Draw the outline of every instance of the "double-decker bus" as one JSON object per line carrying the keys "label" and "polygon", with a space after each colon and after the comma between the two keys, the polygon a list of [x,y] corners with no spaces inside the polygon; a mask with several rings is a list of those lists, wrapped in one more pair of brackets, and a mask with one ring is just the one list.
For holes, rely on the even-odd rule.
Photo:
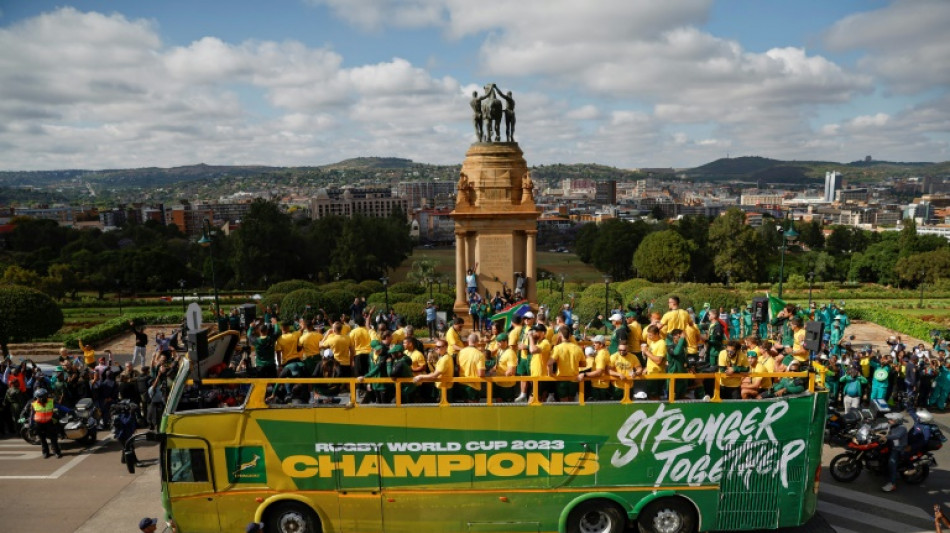
{"label": "double-decker bus", "polygon": [[[636,526],[641,532],[680,533],[695,531],[774,528],[804,524],[815,513],[827,395],[810,380],[805,393],[773,399],[719,401],[718,392],[708,402],[671,397],[662,401],[632,400],[631,382],[623,382],[623,398],[615,402],[585,402],[583,386],[577,402],[516,404],[487,401],[473,404],[437,403],[405,403],[398,388],[393,405],[276,403],[271,400],[274,388],[337,382],[355,399],[358,383],[349,379],[206,379],[195,385],[186,357],[169,392],[160,431],[141,435],[127,443],[127,463],[133,468],[135,439],[159,441],[162,497],[167,516],[183,533],[238,531],[250,521],[263,521],[270,532],[327,533],[376,532],[515,532],[616,533]],[[195,400],[224,391],[232,401],[207,405]],[[480,381],[491,399],[495,378],[455,380]],[[696,374],[670,374],[663,378],[696,379]],[[556,378],[524,378],[537,383]]]}

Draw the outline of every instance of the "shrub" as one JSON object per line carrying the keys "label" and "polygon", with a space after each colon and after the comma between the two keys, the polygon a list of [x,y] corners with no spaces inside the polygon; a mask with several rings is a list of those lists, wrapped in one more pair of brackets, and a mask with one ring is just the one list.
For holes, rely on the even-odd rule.
{"label": "shrub", "polygon": [[315,289],[318,287],[310,281],[296,279],[276,283],[268,287],[265,293],[266,295],[275,294],[288,294],[294,291],[302,289]]}
{"label": "shrub", "polygon": [[385,293],[381,291],[370,294],[367,298],[367,306],[374,306],[381,309],[385,306]]}
{"label": "shrub", "polygon": [[382,283],[376,280],[366,280],[358,283],[366,292],[366,296],[374,293],[383,291],[383,287]]}
{"label": "shrub", "polygon": [[[439,293],[434,293],[432,299],[437,306],[442,310],[452,308],[455,300],[454,296],[451,296]],[[424,305],[430,300],[429,295],[425,294],[426,295],[420,295],[413,298],[412,302],[416,303],[420,303]]]}
{"label": "shrub", "polygon": [[417,328],[422,328],[426,327],[425,314],[425,308],[424,304],[413,302],[401,302],[393,305],[394,310],[402,319],[404,324],[409,324]]}
{"label": "shrub", "polygon": [[[180,311],[175,313],[151,313],[129,314],[114,318],[93,327],[69,333],[61,337],[65,347],[74,349],[78,348],[78,339],[82,339],[84,343],[95,345],[121,334],[129,334],[128,320],[132,320],[139,324],[153,325],[158,324],[180,324],[182,320]],[[209,323],[213,318],[210,312],[204,311],[202,320]]]}
{"label": "shrub", "polygon": [[283,293],[270,293],[263,296],[260,302],[260,306],[262,310],[268,307],[281,306],[283,300],[286,295]]}
{"label": "shrub", "polygon": [[349,314],[351,306],[355,297],[355,293],[343,290],[336,289],[323,292],[321,299],[323,309],[332,317],[337,317],[341,314]]}
{"label": "shrub", "polygon": [[27,341],[35,338],[53,334],[63,326],[63,312],[49,296],[37,290],[17,285],[5,285],[0,287],[0,345],[5,353],[7,342]]}
{"label": "shrub", "polygon": [[415,295],[419,295],[426,292],[426,287],[417,283],[407,282],[398,282],[389,286],[389,293],[403,293]]}
{"label": "shrub", "polygon": [[311,306],[311,311],[315,311],[323,306],[323,293],[314,289],[303,288],[291,292],[283,297],[280,303],[280,317],[284,320],[302,316],[307,312],[307,306]]}
{"label": "shrub", "polygon": [[883,308],[863,307],[850,307],[846,310],[850,318],[869,321],[898,332],[922,340],[930,339],[930,331],[934,329],[944,329],[939,325],[903,315],[899,313]]}

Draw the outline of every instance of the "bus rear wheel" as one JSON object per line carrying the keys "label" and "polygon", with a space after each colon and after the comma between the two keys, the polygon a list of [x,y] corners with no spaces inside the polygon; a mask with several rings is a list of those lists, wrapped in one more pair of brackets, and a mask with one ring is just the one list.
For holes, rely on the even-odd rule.
{"label": "bus rear wheel", "polygon": [[677,498],[663,498],[654,501],[647,505],[639,515],[637,522],[640,533],[694,533],[697,529],[696,515],[693,508],[684,500]]}
{"label": "bus rear wheel", "polygon": [[266,522],[267,533],[320,533],[321,530],[317,518],[311,509],[299,502],[281,502],[268,510]]}
{"label": "bus rear wheel", "polygon": [[569,513],[566,528],[567,533],[620,533],[624,531],[626,526],[626,515],[617,505],[606,500],[589,500],[578,505]]}

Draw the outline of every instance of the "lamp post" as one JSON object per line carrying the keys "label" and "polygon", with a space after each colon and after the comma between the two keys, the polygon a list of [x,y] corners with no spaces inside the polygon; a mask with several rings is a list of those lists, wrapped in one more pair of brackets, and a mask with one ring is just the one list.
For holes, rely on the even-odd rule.
{"label": "lamp post", "polygon": [[812,295],[813,283],[815,275],[815,271],[811,271],[808,273],[809,281],[809,296],[808,309],[810,310],[811,309],[812,299]]}
{"label": "lamp post", "polygon": [[[211,225],[208,219],[203,219],[203,235],[197,242],[202,246],[207,246],[209,250],[209,256],[211,260],[212,286],[214,295],[215,309],[214,317],[216,322],[220,314],[220,310],[218,290],[216,284],[216,277],[214,265],[213,246],[213,241],[211,237],[212,233]],[[266,283],[266,274],[264,278]]]}
{"label": "lamp post", "polygon": [[563,304],[564,296],[565,276],[563,273],[560,276],[560,280],[561,300]]}
{"label": "lamp post", "polygon": [[429,290],[429,299],[433,301],[433,288],[432,290],[433,283],[433,279],[430,277],[426,277],[425,280],[427,282]]}
{"label": "lamp post", "polygon": [[540,272],[539,275],[540,280],[539,287],[542,288],[544,287],[544,282],[547,277],[547,276],[545,272]]}
{"label": "lamp post", "polygon": [[612,278],[610,275],[604,275],[603,277],[605,284],[605,315],[604,313],[605,326],[607,320],[610,315],[609,308],[609,285]]}
{"label": "lamp post", "polygon": [[384,277],[379,278],[384,287],[385,295],[386,313],[388,314],[390,309],[389,305],[388,292],[388,284],[389,278],[384,276]]}
{"label": "lamp post", "polygon": [[119,311],[119,316],[123,315],[122,310],[121,287],[120,283],[122,281],[118,278],[116,278],[115,281],[117,289],[116,288],[117,294]]}
{"label": "lamp post", "polygon": [[[795,242],[799,235],[795,230],[793,226],[789,225],[788,229],[785,229],[782,235],[783,240],[782,243],[782,250],[780,267],[779,280],[778,296],[781,300],[783,292],[784,268],[785,255],[789,243]],[[780,231],[785,228],[779,226]]]}
{"label": "lamp post", "polygon": [[923,299],[924,281],[925,271],[921,270],[919,274],[920,274],[920,295],[919,299],[918,308],[922,308],[923,304]]}
{"label": "lamp post", "polygon": [[184,291],[186,283],[186,280],[182,279],[181,278],[178,282],[181,289],[181,299],[182,303],[183,315],[187,313],[185,302],[185,291]]}
{"label": "lamp post", "polygon": [[726,274],[727,276],[726,285],[727,289],[730,285],[731,283],[731,270],[727,270]]}

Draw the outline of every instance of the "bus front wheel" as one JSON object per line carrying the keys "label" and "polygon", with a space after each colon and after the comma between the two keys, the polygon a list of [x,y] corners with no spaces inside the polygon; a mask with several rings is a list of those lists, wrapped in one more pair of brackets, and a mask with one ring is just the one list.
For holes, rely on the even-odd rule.
{"label": "bus front wheel", "polygon": [[267,533],[320,533],[320,528],[317,518],[311,509],[299,502],[280,502],[268,510],[266,522]]}
{"label": "bus front wheel", "polygon": [[663,498],[654,501],[647,505],[638,517],[637,522],[640,533],[694,533],[697,529],[697,522],[694,510],[686,501],[678,498]]}
{"label": "bus front wheel", "polygon": [[620,533],[624,531],[626,526],[626,515],[617,505],[606,500],[589,500],[579,504],[569,513],[566,528],[567,533]]}

